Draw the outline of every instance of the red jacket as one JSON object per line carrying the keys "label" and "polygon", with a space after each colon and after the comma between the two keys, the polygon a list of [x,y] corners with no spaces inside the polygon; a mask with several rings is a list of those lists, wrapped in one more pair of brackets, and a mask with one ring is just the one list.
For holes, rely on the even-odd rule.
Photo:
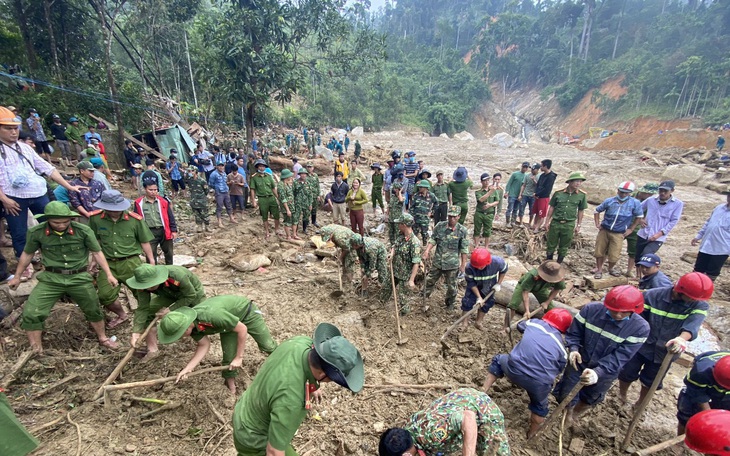
{"label": "red jacket", "polygon": [[[165,240],[168,240],[172,239],[172,233],[177,231],[176,221],[169,201],[163,197],[157,196],[158,208],[160,212],[165,232]],[[143,196],[135,200],[135,212],[144,218],[144,214],[142,208],[142,203],[145,197]]]}

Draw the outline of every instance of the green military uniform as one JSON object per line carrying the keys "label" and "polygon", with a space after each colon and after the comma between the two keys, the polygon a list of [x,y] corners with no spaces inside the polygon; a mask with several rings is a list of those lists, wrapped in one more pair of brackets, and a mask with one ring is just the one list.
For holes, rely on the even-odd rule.
{"label": "green military uniform", "polygon": [[[636,254],[636,248],[638,237],[638,233],[642,228],[640,223],[636,225],[633,231],[630,235],[626,237],[627,247],[627,253],[630,258],[635,258]],[[653,195],[658,193],[658,184],[654,183],[648,183],[635,191],[632,195],[636,199],[639,193],[647,193]],[[646,210],[644,210],[644,217],[646,217]]]}
{"label": "green military uniform", "polygon": [[[421,264],[421,242],[413,232],[408,238],[399,234],[393,246],[394,252],[392,261],[393,275],[397,286],[398,302],[401,314],[406,314],[410,312],[410,307],[408,302],[408,298],[410,291],[407,285],[411,275],[413,264]],[[392,292],[392,287],[382,287],[381,301],[386,301],[390,299]]]}
{"label": "green military uniform", "polygon": [[[280,181],[277,186],[279,198],[279,209],[281,214],[282,214],[284,226],[290,226],[294,225],[294,217],[295,213],[294,202],[294,197],[292,185],[290,185],[283,181]],[[287,215],[286,207],[284,206],[285,202],[288,205],[291,215]]]}
{"label": "green military uniform", "polygon": [[344,226],[336,224],[329,224],[322,228],[320,232],[322,240],[326,242],[330,240],[344,253],[343,265],[343,275],[347,276],[351,275],[356,261],[356,252],[352,245],[355,234],[352,230]]}
{"label": "green military uniform", "polygon": [[264,221],[267,221],[270,213],[274,220],[279,220],[279,209],[277,201],[274,195],[274,190],[276,187],[276,183],[273,177],[266,173],[260,173],[256,172],[249,180],[249,188],[254,191],[256,196],[258,199],[259,211]]}
{"label": "green military uniform", "polygon": [[304,336],[298,336],[287,340],[279,345],[260,368],[251,384],[242,395],[235,407],[233,415],[233,430],[235,447],[239,456],[265,456],[268,443],[275,449],[286,452],[286,456],[295,456],[297,452],[290,446],[293,438],[307,414],[305,406],[305,388],[307,381],[313,392],[319,389],[319,383],[314,377],[309,366],[308,357],[314,342],[312,338]]}
{"label": "green military uniform", "polygon": [[398,200],[397,191],[403,189],[403,181],[394,181],[391,186],[391,196],[389,201],[388,214],[389,238],[390,243],[394,244],[399,233],[397,224],[395,221],[402,217],[403,211],[403,201]]}
{"label": "green military uniform", "polygon": [[[519,279],[514,291],[508,307],[513,310],[520,310],[523,303],[522,292],[527,291],[535,296],[539,303],[545,302],[553,290],[564,290],[566,285],[564,280],[552,283],[544,280],[540,277],[537,268],[532,268]],[[553,308],[552,302],[548,308],[548,310]]]}
{"label": "green military uniform", "polygon": [[306,224],[311,213],[312,201],[312,196],[310,192],[309,182],[296,179],[293,184],[294,208],[295,209],[292,213],[295,225],[303,221]]}
{"label": "green military uniform", "polygon": [[[146,264],[138,267],[133,278],[128,280],[128,286],[138,289],[138,306],[134,313],[133,333],[142,333],[152,321],[156,313],[167,306],[172,310],[182,307],[192,307],[202,302],[205,298],[204,288],[198,277],[186,268],[180,266],[164,265],[151,266]],[[139,271],[151,268],[164,268],[168,275],[166,280],[159,285],[155,291],[149,291],[135,287],[134,280],[139,278]]]}
{"label": "green military uniform", "polygon": [[71,297],[82,311],[89,322],[97,322],[103,320],[104,316],[99,305],[99,298],[93,284],[93,278],[87,271],[89,253],[102,251],[93,232],[88,226],[72,221],[66,231],[59,234],[52,229],[47,221],[28,229],[24,252],[32,256],[39,249],[42,254],[42,263],[46,270],[37,276],[38,284],[33,289],[23,309],[21,328],[28,331],[42,330],[46,319],[55,303],[65,294]]}
{"label": "green military uniform", "polygon": [[574,234],[575,226],[579,211],[587,209],[587,200],[586,193],[579,189],[573,193],[569,193],[567,186],[566,189],[555,192],[549,202],[549,205],[553,207],[552,217],[549,230],[547,234],[547,258],[551,260],[557,247],[558,258],[562,258],[566,256]]}
{"label": "green military uniform", "polygon": [[445,221],[447,219],[448,203],[449,189],[448,184],[444,183],[439,184],[438,182],[432,185],[431,190],[436,199],[436,209],[433,215],[434,225],[441,221]]}
{"label": "green military uniform", "polygon": [[374,271],[378,271],[378,279],[381,287],[386,287],[390,277],[387,266],[387,251],[385,245],[377,239],[370,237],[365,237],[363,240],[363,247],[356,250],[360,261],[361,268],[365,277],[370,277]]}
{"label": "green military uniform", "polygon": [[311,218],[312,223],[316,223],[316,219],[317,211],[319,203],[320,191],[320,184],[319,179],[317,174],[313,172],[310,172],[307,178],[307,184],[309,187],[310,195],[312,199],[312,203]]}
{"label": "green military uniform", "polygon": [[[496,214],[501,213],[502,209],[502,202],[504,194],[504,190],[498,187],[489,195],[485,201],[481,202],[478,200],[490,192],[485,189],[476,190],[475,194],[477,202],[474,218],[474,237],[491,237],[493,222]],[[498,206],[486,207],[494,202],[498,202]]]}
{"label": "green military uniform", "polygon": [[193,177],[191,175],[185,174],[185,181],[186,185],[190,190],[190,205],[197,225],[202,224],[208,226],[210,222],[209,218],[208,193],[208,187],[206,182],[201,176]]}
{"label": "green military uniform", "polygon": [[358,140],[355,141],[355,145],[354,154],[356,159],[359,159],[360,155],[361,155],[362,147]]}
{"label": "green military uniform", "polygon": [[[115,223],[106,212],[99,210],[93,212],[89,220],[89,227],[95,233],[113,275],[121,284],[134,275],[134,270],[143,263],[139,256],[143,254],[141,243],[149,243],[154,237],[140,215],[133,212],[125,211]],[[121,286],[112,287],[105,272],[101,269],[97,281],[98,295],[100,304],[105,307],[113,303],[117,300]]]}
{"label": "green military uniform", "polygon": [[[261,351],[270,355],[278,345],[273,339],[258,307],[249,299],[243,296],[229,295],[220,295],[203,301],[192,308],[184,307],[169,313],[161,320],[158,335],[162,343],[170,343],[180,338],[192,322],[194,326],[190,336],[197,342],[209,335],[220,334],[220,339],[223,355],[221,365],[230,365],[237,353],[238,343],[238,335],[234,330],[239,322],[243,323]],[[235,378],[238,374],[238,370],[226,370],[221,373],[224,378]]]}
{"label": "green military uniform", "polygon": [[0,390],[0,454],[6,456],[24,456],[30,453],[38,447],[39,443],[37,439],[31,435],[17,418],[12,410],[5,394]]}
{"label": "green military uniform", "polygon": [[474,185],[470,178],[465,181],[460,183],[454,181],[448,182],[448,193],[450,193],[452,197],[452,204],[461,208],[461,211],[459,220],[459,224],[464,224],[468,211],[468,192]]}
{"label": "green military uniform", "polygon": [[[430,214],[434,211],[436,204],[436,199],[434,195],[428,191],[423,195],[420,191],[413,195],[410,204],[410,212],[414,218],[414,224],[413,229],[416,234],[421,236],[422,241],[424,244],[428,242],[429,238],[428,232],[430,225]],[[424,185],[419,182],[418,187],[422,187]]]}
{"label": "green military uniform", "polygon": [[[453,229],[448,226],[448,220],[436,225],[429,243],[435,246],[432,263],[425,285],[425,292],[426,298],[430,296],[437,281],[442,275],[447,286],[445,302],[448,309],[454,309],[457,292],[457,280],[462,254],[468,254],[468,230],[458,222]],[[459,215],[455,209],[459,206],[454,206],[448,215]]]}
{"label": "green military uniform", "polygon": [[371,199],[374,209],[378,207],[378,203],[383,211],[385,210],[383,200],[383,195],[384,175],[381,173],[373,174],[371,175],[372,182]]}

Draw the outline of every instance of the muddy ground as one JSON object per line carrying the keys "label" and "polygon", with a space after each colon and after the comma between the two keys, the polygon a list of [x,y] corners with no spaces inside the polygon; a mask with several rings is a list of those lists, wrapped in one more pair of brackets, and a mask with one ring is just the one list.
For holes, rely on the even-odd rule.
{"label": "muddy ground", "polygon": [[[428,303],[418,303],[411,314],[401,319],[406,344],[398,346],[392,302],[385,306],[375,299],[358,297],[350,286],[340,299],[329,296],[339,285],[334,260],[298,263],[283,261],[295,252],[313,252],[312,246],[301,249],[284,242],[263,243],[256,235],[262,222],[252,213],[237,225],[229,225],[206,236],[195,232],[183,199],[174,205],[180,222],[183,241],[175,245],[176,253],[199,257],[197,269],[208,295],[243,294],[255,300],[262,309],[274,337],[280,341],[297,334],[311,334],[318,322],[334,322],[359,347],[365,359],[367,388],[355,396],[334,385],[325,385],[326,398],[302,425],[293,444],[301,455],[376,455],[378,436],[384,428],[402,424],[408,416],[450,388],[462,385],[480,388],[492,355],[508,350],[508,343],[502,335],[503,308],[497,306],[488,314],[489,330],[483,334],[471,327],[459,343],[456,335],[449,338],[450,351],[443,351],[438,339],[458,316],[442,308],[444,289],[438,289]],[[125,353],[103,354],[74,304],[57,304],[48,321],[44,339],[48,354],[31,359],[7,392],[20,420],[31,430],[69,414],[80,430],[64,419],[36,433],[42,444],[36,455],[80,454],[87,455],[130,454],[134,455],[235,454],[229,422],[235,401],[217,374],[198,376],[178,385],[144,388],[113,396],[110,408],[90,398]],[[474,181],[484,171],[512,171],[521,162],[552,158],[560,182],[572,170],[583,170],[590,178],[601,175],[621,180],[660,181],[661,170],[641,163],[636,155],[540,144],[500,151],[484,141],[460,141],[405,135],[368,135],[361,139],[368,160],[383,160],[387,151],[369,149],[372,145],[416,151],[431,170],[444,169],[448,175],[459,165],[467,166]],[[619,404],[613,389],[605,402],[582,420],[580,427],[561,436],[564,453],[575,438],[585,443],[582,455],[623,455],[618,448],[630,418],[630,409]],[[661,251],[665,272],[673,278],[692,270],[692,264],[679,260],[709,212],[725,198],[700,187],[678,188],[675,195],[687,203],[683,218]],[[490,392],[505,415],[513,455],[559,454],[559,434],[555,428],[536,442],[527,444],[524,438],[528,399],[525,393],[501,379]],[[636,447],[643,448],[674,436],[676,399],[686,368],[674,365],[663,390],[657,394],[635,436]],[[195,348],[192,339],[163,347],[162,355],[148,365],[132,360],[119,381],[130,382],[174,375],[184,366]],[[592,247],[596,231],[591,222],[593,205],[587,212],[579,249],[571,251],[566,262],[571,270],[570,280],[578,280],[593,267]],[[240,273],[225,265],[226,260],[239,253],[267,253],[275,262],[263,272]],[[28,345],[22,331],[17,327],[1,332],[7,342],[0,361],[0,372],[7,372]],[[264,359],[250,339],[238,386],[243,391]],[[171,400],[183,406],[141,420],[140,415],[158,406],[131,400],[130,396]],[[492,251],[503,255],[503,245],[518,238],[498,226],[492,238]],[[729,274],[723,273],[716,285],[715,306],[727,306]],[[395,386],[388,390],[371,386],[387,384],[435,384],[435,388],[423,390]],[[49,385],[73,373],[80,376],[56,390],[40,395]],[[214,366],[221,356],[216,344],[201,367]],[[129,324],[110,332],[128,344],[130,329]],[[368,229],[377,226],[380,218],[368,213]],[[320,212],[320,222],[330,222],[329,215]],[[638,386],[633,386],[631,397],[638,396]],[[574,288],[571,300],[581,293]],[[220,422],[212,408],[224,418]],[[584,302],[593,294],[586,291]]]}

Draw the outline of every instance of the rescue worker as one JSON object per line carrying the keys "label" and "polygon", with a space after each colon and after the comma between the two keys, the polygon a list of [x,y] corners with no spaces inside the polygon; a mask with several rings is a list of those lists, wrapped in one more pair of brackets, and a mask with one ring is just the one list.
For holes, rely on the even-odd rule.
{"label": "rescue worker", "polygon": [[387,287],[390,277],[388,268],[387,251],[386,246],[378,239],[371,237],[364,237],[354,233],[352,243],[356,250],[359,260],[362,272],[361,292],[366,292],[369,284],[369,280],[373,272],[377,271],[379,281],[381,288]]}
{"label": "rescue worker", "polygon": [[640,277],[638,287],[642,291],[656,288],[673,287],[673,282],[660,270],[661,260],[659,256],[655,254],[645,253],[635,264],[640,271]]}
{"label": "rescue worker", "polygon": [[[413,217],[407,213],[403,213],[397,221],[400,233],[395,242],[391,248],[390,256],[393,260],[391,265],[394,280],[397,287],[398,303],[401,315],[405,315],[410,313],[410,309],[408,295],[410,290],[415,290],[415,278],[418,272],[422,260],[421,253],[421,244],[417,237],[413,233],[412,228],[414,221]],[[391,296],[393,286],[382,288],[381,301],[387,301]]]}
{"label": "rescue worker", "polygon": [[390,189],[388,193],[391,195],[388,200],[388,206],[386,210],[388,217],[388,234],[390,244],[393,245],[397,239],[399,230],[396,220],[400,219],[404,211],[405,193],[403,178],[403,169],[402,165],[395,165],[391,171],[392,180],[390,184]]}
{"label": "rescue worker", "polygon": [[613,288],[606,294],[603,302],[592,302],[583,307],[575,317],[566,335],[566,343],[570,350],[568,367],[553,392],[560,403],[579,381],[584,385],[577,396],[571,401],[568,416],[575,421],[587,410],[603,401],[606,393],[618,376],[620,371],[646,341],[650,331],[649,324],[640,315],[644,308],[643,294],[636,288],[629,285],[621,285]]}
{"label": "rescue worker", "polygon": [[413,414],[403,428],[390,428],[381,434],[378,450],[379,456],[431,455],[448,454],[479,455],[485,454],[507,456],[511,453],[502,412],[487,394],[472,388],[460,388],[436,399],[426,408]]}
{"label": "rescue worker", "polygon": [[469,243],[468,242],[468,231],[464,226],[458,223],[461,209],[459,206],[452,206],[448,213],[448,221],[437,223],[433,231],[433,235],[429,241],[421,258],[425,261],[430,257],[431,251],[436,247],[428,273],[424,291],[425,298],[429,298],[435,285],[442,276],[447,287],[445,302],[447,310],[452,310],[455,306],[457,294],[457,277],[459,273],[463,273],[466,267]]}
{"label": "rescue worker", "polygon": [[439,169],[436,173],[437,182],[432,187],[432,191],[437,201],[437,207],[434,213],[433,220],[434,218],[434,225],[442,221],[446,221],[447,219],[449,194],[449,187],[444,181],[444,172]]}
{"label": "rescue worker", "polygon": [[0,392],[0,454],[8,456],[24,456],[33,452],[39,445],[38,440],[32,435],[28,431],[18,419],[11,408],[6,395],[1,389]]}
{"label": "rescue worker", "polygon": [[730,351],[709,351],[695,357],[693,366],[684,379],[684,386],[679,395],[677,402],[678,435],[684,433],[689,419],[703,410],[717,409],[730,410]]}
{"label": "rescue worker", "polygon": [[[125,282],[131,288],[137,291],[138,306],[134,314],[131,341],[131,345],[135,346],[139,338],[149,324],[153,321],[155,314],[162,317],[170,311],[183,307],[192,307],[205,300],[205,292],[202,284],[196,275],[184,267],[179,266],[143,264],[134,270],[134,275]],[[157,329],[153,328],[148,334],[146,339],[147,345],[146,359],[151,359],[159,355],[157,340]]]}
{"label": "rescue worker", "polygon": [[449,205],[450,207],[455,205],[461,208],[459,223],[464,225],[468,211],[468,191],[472,188],[474,184],[468,177],[468,173],[465,167],[461,166],[454,171],[452,178],[452,181],[448,183],[448,193]]}
{"label": "rescue worker", "polygon": [[566,286],[564,279],[566,271],[560,264],[554,261],[547,260],[538,266],[538,268],[533,268],[526,273],[519,279],[514,291],[508,307],[511,311],[510,321],[515,315],[516,311],[520,310],[521,304],[526,318],[530,318],[531,312],[529,301],[530,294],[534,295],[544,313],[552,308],[552,301]]}
{"label": "rescue worker", "polygon": [[356,233],[344,226],[334,223],[323,227],[320,231],[321,237],[324,242],[332,241],[340,250],[340,263],[342,270],[342,279],[343,283],[350,284],[352,280],[354,266],[357,258],[354,247],[361,242],[355,238]]}
{"label": "rescue worker", "polygon": [[[311,223],[317,228],[321,227],[317,222],[317,210],[321,201],[320,190],[320,184],[318,174],[314,172],[314,164],[309,160],[305,165],[308,173],[307,182],[311,199]],[[306,231],[306,226],[303,226],[303,231]]]}
{"label": "rescue worker", "polygon": [[306,417],[312,402],[320,402],[320,388],[322,383],[333,382],[355,393],[362,390],[364,383],[364,366],[362,356],[355,346],[343,336],[335,326],[327,323],[320,323],[314,333],[314,337],[296,336],[280,344],[261,366],[251,384],[237,401],[233,414],[233,434],[235,447],[239,456],[285,456],[297,455],[291,443],[299,427]]}
{"label": "rescue worker", "polygon": [[483,242],[483,247],[488,248],[494,220],[499,217],[502,209],[502,203],[504,191],[500,185],[501,177],[501,173],[495,173],[490,184],[490,177],[489,173],[483,173],[480,177],[482,188],[475,192],[476,206],[474,217],[474,246],[481,247]]}
{"label": "rescue worker", "polygon": [[567,354],[563,340],[563,336],[574,319],[567,309],[552,309],[545,314],[542,319],[529,319],[518,323],[517,329],[524,334],[521,340],[509,354],[500,354],[493,356],[483,388],[486,393],[497,379],[505,376],[513,383],[526,390],[530,399],[528,407],[530,413],[527,438],[532,437],[542,424],[549,412],[549,403],[548,398],[555,380],[563,373],[568,361]]}
{"label": "rescue worker", "polygon": [[[129,210],[131,203],[118,190],[108,190],[103,192],[100,199],[95,205],[96,210],[92,212],[89,221],[89,226],[95,234],[109,265],[109,269],[117,280],[123,282],[132,277],[136,268],[143,264],[140,255],[144,253],[148,263],[155,265],[153,252],[150,243],[153,236],[141,215]],[[118,298],[121,285],[112,286],[103,269],[97,279],[97,286],[100,305],[118,316],[107,324],[107,329],[113,329],[129,319]]]}
{"label": "rescue worker", "polygon": [[719,456],[728,456],[730,453],[730,411],[724,410],[705,410],[693,416],[687,423],[684,442],[686,446],[693,450],[706,455]]}
{"label": "rescue worker", "polygon": [[259,159],[254,164],[257,172],[251,177],[249,182],[251,199],[254,209],[258,207],[263,221],[264,231],[264,239],[268,240],[270,236],[269,223],[269,214],[274,220],[274,227],[275,233],[279,234],[279,215],[278,192],[276,181],[270,174],[266,173],[267,163],[263,159]]}
{"label": "rescue worker", "polygon": [[562,263],[569,250],[574,235],[580,232],[584,211],[587,207],[587,200],[586,193],[578,188],[586,179],[582,173],[576,172],[570,175],[566,182],[568,186],[564,189],[553,194],[549,202],[549,207],[545,221],[545,228],[547,232],[547,259],[551,261],[556,250],[558,255],[557,262]]}
{"label": "rescue worker", "polygon": [[410,204],[410,212],[413,216],[415,221],[414,226],[414,231],[418,237],[419,234],[424,245],[429,242],[430,219],[436,206],[436,200],[434,196],[430,191],[430,185],[427,180],[422,180],[415,185],[417,192],[411,199]]}
{"label": "rescue worker", "polygon": [[[508,266],[504,259],[491,253],[485,248],[477,248],[472,252],[469,264],[465,267],[466,290],[461,302],[461,309],[464,314],[469,312],[475,305],[479,306],[475,323],[475,327],[480,330],[486,330],[483,324],[486,313],[492,308],[495,302],[495,295],[501,288],[501,284],[505,277],[508,270]],[[462,328],[467,328],[469,322],[467,318],[462,324]],[[492,292],[491,296],[487,297]]]}
{"label": "rescue worker", "polygon": [[254,302],[244,296],[228,295],[220,295],[205,300],[193,307],[182,307],[168,313],[160,322],[158,330],[158,341],[163,344],[173,343],[184,336],[191,336],[198,344],[193,356],[186,366],[177,375],[176,383],[187,378],[188,374],[194,370],[206,356],[211,346],[209,335],[219,334],[223,357],[220,365],[229,365],[229,370],[221,372],[230,393],[236,394],[235,378],[243,364],[247,335],[251,335],[263,353],[271,354],[277,345],[273,339],[259,309]]}
{"label": "rescue worker", "polygon": [[118,349],[118,344],[106,336],[104,317],[99,304],[99,298],[94,286],[92,277],[88,272],[89,253],[104,273],[112,287],[118,286],[118,282],[109,268],[108,264],[92,230],[86,225],[71,220],[80,215],[70,210],[66,204],[54,200],[46,205],[43,214],[37,214],[35,218],[46,217],[45,221],[29,229],[23,252],[18,260],[15,276],[8,281],[9,288],[15,289],[21,281],[21,275],[30,264],[36,251],[40,251],[44,271],[38,275],[38,284],[33,288],[23,309],[21,328],[25,330],[32,350],[38,353],[43,353],[42,338],[43,328],[52,308],[62,296],[67,295],[71,297],[83,313],[97,335],[100,346],[113,350]]}
{"label": "rescue worker", "polygon": [[[714,290],[713,282],[704,274],[693,272],[680,277],[674,287],[650,289],[644,292],[644,310],[641,315],[649,323],[650,333],[646,342],[623,368],[619,375],[620,386],[619,397],[622,402],[626,402],[626,396],[631,383],[639,378],[641,384],[641,390],[637,404],[643,400],[656,377],[663,360],[668,352],[674,354],[673,361],[687,348],[687,342],[696,339],[709,308],[707,301],[711,297]],[[658,389],[663,388],[660,382]]]}

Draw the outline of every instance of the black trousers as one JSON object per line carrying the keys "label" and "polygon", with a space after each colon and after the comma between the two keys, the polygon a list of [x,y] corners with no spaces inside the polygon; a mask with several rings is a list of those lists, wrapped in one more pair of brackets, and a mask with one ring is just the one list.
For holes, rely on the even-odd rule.
{"label": "black trousers", "polygon": [[703,273],[710,277],[714,281],[720,274],[723,265],[728,258],[728,255],[712,255],[700,252],[697,257],[694,267],[694,271]]}
{"label": "black trousers", "polygon": [[164,228],[149,228],[155,238],[150,241],[150,245],[152,250],[154,259],[156,264],[159,264],[158,259],[158,246],[161,248],[164,255],[166,265],[173,265],[173,239],[165,240],[165,232]]}
{"label": "black trousers", "polygon": [[438,204],[433,214],[434,225],[435,224],[441,221],[447,221],[448,203],[444,202]]}

